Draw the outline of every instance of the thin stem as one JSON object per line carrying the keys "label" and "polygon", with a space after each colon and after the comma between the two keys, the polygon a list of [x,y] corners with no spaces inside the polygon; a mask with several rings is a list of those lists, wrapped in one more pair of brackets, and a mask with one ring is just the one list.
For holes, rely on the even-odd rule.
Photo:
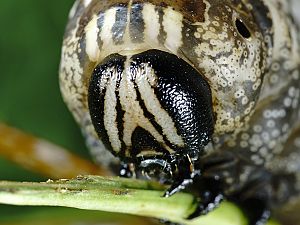
{"label": "thin stem", "polygon": [[[112,174],[105,169],[95,165],[92,163],[78,156],[64,148],[48,141],[41,139],[0,122],[0,155],[13,162],[14,162],[23,167],[51,178],[57,178],[66,177],[68,178],[73,177],[79,174],[95,174],[105,176]],[[61,169],[61,164],[64,164],[64,169]]]}
{"label": "thin stem", "polygon": [[197,203],[192,195],[187,193],[179,193],[169,198],[162,197],[165,188],[157,183],[137,180],[117,178],[104,178],[96,176],[85,176],[70,180],[49,181],[42,183],[30,183],[10,182],[4,181],[0,182],[0,202],[4,204],[46,206],[61,206],[92,210],[97,210],[124,213],[159,218],[189,225],[203,224],[238,225],[246,224],[246,221],[239,209],[229,203],[225,203],[219,208],[208,215],[194,220],[184,220],[195,208]]}

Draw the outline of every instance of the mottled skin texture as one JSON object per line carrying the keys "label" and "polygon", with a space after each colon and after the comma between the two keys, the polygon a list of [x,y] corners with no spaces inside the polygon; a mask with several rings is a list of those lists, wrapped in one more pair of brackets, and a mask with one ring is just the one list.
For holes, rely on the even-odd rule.
{"label": "mottled skin texture", "polygon": [[[212,202],[217,205],[221,198],[220,194],[239,203],[243,206],[261,202],[261,208],[252,214],[251,224],[261,224],[268,216],[267,209],[277,207],[299,195],[300,185],[300,122],[299,91],[300,87],[299,74],[300,65],[298,32],[289,14],[288,2],[284,0],[211,0],[205,1],[167,0],[163,1],[153,0],[130,1],[124,0],[87,0],[76,1],[71,12],[64,39],[60,72],[60,82],[62,94],[67,105],[82,129],[92,153],[97,161],[108,166],[117,161],[106,149],[92,124],[88,103],[88,91],[94,68],[108,56],[117,53],[121,55],[134,55],[150,49],[156,49],[178,56],[196,70],[208,83],[211,91],[212,109],[214,113],[214,132],[208,144],[199,150],[199,157],[192,157],[191,163],[202,175],[193,181],[195,189],[200,189],[200,196],[204,198],[207,189],[211,194],[199,208],[200,214],[209,211],[208,204]],[[250,37],[236,24],[241,21],[243,28],[250,32]],[[109,22],[112,17],[115,21]]]}

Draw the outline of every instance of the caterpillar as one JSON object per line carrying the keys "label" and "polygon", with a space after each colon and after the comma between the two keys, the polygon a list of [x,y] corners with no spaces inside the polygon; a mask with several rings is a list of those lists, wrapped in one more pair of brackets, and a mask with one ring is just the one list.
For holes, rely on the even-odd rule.
{"label": "caterpillar", "polygon": [[241,205],[249,216],[250,224],[264,224],[269,217],[272,210],[299,196],[300,184],[300,160],[299,53],[299,32],[290,14],[288,1],[281,0],[135,0],[76,0],[70,12],[63,42],[59,77],[61,90],[65,102],[82,130],[92,154],[97,162],[110,167],[120,164],[120,175],[130,177],[147,177],[170,185],[164,195],[168,197],[188,187],[201,198],[198,208],[189,218],[208,213],[224,199],[232,200]]}

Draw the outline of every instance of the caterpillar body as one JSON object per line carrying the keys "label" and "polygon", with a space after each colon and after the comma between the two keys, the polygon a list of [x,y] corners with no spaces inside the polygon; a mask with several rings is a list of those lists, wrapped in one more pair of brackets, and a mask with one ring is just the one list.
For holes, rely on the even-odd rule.
{"label": "caterpillar body", "polygon": [[190,218],[206,213],[214,208],[224,198],[238,202],[245,208],[253,208],[257,210],[246,210],[250,217],[250,224],[262,224],[268,219],[271,210],[288,202],[299,195],[300,185],[300,121],[299,92],[300,88],[299,71],[299,33],[289,13],[288,1],[282,0],[125,0],[77,0],[70,12],[63,43],[60,70],[60,85],[63,98],[82,130],[93,155],[97,161],[107,166],[116,165],[118,157],[122,165],[120,172],[123,176],[146,176],[171,184],[164,196],[169,196],[189,186],[198,193],[202,201]]}

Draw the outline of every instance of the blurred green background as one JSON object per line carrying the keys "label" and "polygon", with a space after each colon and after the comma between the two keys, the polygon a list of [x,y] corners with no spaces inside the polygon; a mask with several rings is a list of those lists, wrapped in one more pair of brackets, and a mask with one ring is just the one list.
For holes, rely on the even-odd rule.
{"label": "blurred green background", "polygon": [[[62,39],[69,10],[75,0],[52,0],[48,1],[44,0],[1,0],[0,3],[0,80],[0,120],[34,135],[44,138],[67,148],[75,151],[84,157],[89,157],[79,130],[73,119],[64,104],[61,97],[58,84],[58,71]],[[46,179],[23,169],[7,161],[0,157],[0,180],[40,181],[45,181]],[[3,221],[11,220],[22,215],[36,215],[38,208],[23,207],[0,206],[0,224],[7,224]]]}
{"label": "blurred green background", "polygon": [[[43,0],[28,0],[24,1],[16,0],[0,0],[0,25],[1,29],[0,36],[0,101],[1,105],[0,112],[0,120],[19,128],[34,135],[42,137],[68,148],[80,151],[82,155],[87,154],[78,128],[62,100],[59,89],[58,80],[58,72],[60,57],[62,39],[69,10],[73,4],[73,0],[66,0],[62,1],[56,0],[47,1]],[[9,170],[0,169],[0,179],[15,179],[24,178],[22,174],[13,172],[13,168]]]}

